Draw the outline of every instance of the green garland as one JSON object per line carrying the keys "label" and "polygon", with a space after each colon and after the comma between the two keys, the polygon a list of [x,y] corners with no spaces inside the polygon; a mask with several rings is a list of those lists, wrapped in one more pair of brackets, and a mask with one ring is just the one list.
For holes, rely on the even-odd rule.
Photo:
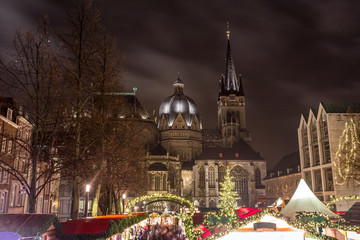
{"label": "green garland", "polygon": [[109,227],[108,228],[105,232],[97,234],[71,234],[63,235],[61,239],[66,240],[104,240],[116,234],[121,233],[127,228],[131,226],[144,220],[149,217],[148,213],[144,214],[135,216],[131,216],[115,221],[110,221]]}
{"label": "green garland", "polygon": [[138,197],[128,202],[126,206],[129,210],[130,213],[131,211],[132,206],[133,207],[139,202],[154,198],[167,199],[171,199],[177,201],[176,203],[180,204],[182,202],[188,205],[190,210],[190,214],[188,214],[184,212],[180,213],[179,216],[183,221],[184,222],[185,230],[186,235],[189,240],[193,240],[194,239],[201,234],[200,231],[195,230],[195,228],[193,222],[193,217],[195,210],[193,202],[189,201],[189,200],[176,195],[174,195],[167,193],[153,193],[155,194],[146,195]]}
{"label": "green garland", "polygon": [[[334,240],[337,238],[330,237],[325,235],[321,235],[317,231],[317,227],[325,227],[325,224],[316,222],[315,223],[314,219],[319,218],[324,218],[327,223],[330,224],[326,221],[329,219],[327,215],[322,214],[299,212],[298,219],[294,220],[289,220],[279,213],[272,210],[266,209],[246,218],[239,222],[235,219],[231,221],[222,224],[220,220],[215,224],[210,222],[211,217],[217,213],[211,213],[206,217],[204,222],[206,227],[210,224],[211,228],[216,228],[222,230],[217,233],[211,233],[213,234],[206,239],[212,240],[213,239],[217,239],[224,236],[228,234],[232,231],[239,228],[243,227],[252,222],[259,220],[267,214],[269,215],[285,221],[292,227],[306,231],[307,235],[314,238],[322,240]],[[305,217],[309,218],[313,218],[306,222],[301,221],[300,219]]]}
{"label": "green garland", "polygon": [[327,203],[327,207],[330,208],[331,205],[336,203],[337,202],[347,200],[359,200],[360,198],[360,196],[356,195],[352,195],[348,196],[344,196],[333,199]]}

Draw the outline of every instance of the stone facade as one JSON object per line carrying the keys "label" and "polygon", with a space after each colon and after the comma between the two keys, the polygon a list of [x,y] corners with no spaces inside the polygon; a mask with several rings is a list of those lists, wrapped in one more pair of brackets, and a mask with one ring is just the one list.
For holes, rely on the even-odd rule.
{"label": "stone facade", "polygon": [[[343,132],[345,127],[345,123],[352,118],[358,122],[360,119],[360,104],[334,104],[320,103],[318,110],[310,110],[309,115],[302,115],[300,121],[298,132],[299,147],[300,153],[302,177],[320,200],[325,201],[329,201],[331,196],[337,197],[351,195],[360,195],[360,186],[340,185],[335,180],[335,174],[336,170],[333,166],[335,156],[339,146],[339,139]],[[354,202],[349,201],[337,203],[337,210],[345,211],[349,209]],[[351,114],[348,112],[349,108],[353,109]]]}

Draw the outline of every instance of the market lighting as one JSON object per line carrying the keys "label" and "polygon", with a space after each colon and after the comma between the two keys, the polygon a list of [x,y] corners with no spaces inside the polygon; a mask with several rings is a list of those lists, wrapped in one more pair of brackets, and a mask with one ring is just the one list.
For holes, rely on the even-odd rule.
{"label": "market lighting", "polygon": [[86,191],[87,193],[90,192],[90,185],[88,183],[86,186]]}

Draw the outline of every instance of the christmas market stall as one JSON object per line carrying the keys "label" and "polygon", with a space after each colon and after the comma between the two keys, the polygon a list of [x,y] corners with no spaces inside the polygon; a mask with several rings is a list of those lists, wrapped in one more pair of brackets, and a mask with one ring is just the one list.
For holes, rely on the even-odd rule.
{"label": "christmas market stall", "polygon": [[138,227],[143,223],[141,222],[146,222],[148,217],[149,217],[148,213],[133,213],[129,215],[124,214],[122,215],[109,215],[97,217],[80,219],[76,220],[70,220],[61,223],[63,228],[63,234],[62,239],[66,240],[87,239],[109,239],[113,240],[128,239],[131,237],[134,237]]}
{"label": "christmas market stall", "polygon": [[[62,232],[61,225],[58,219],[55,215],[45,214],[0,214],[0,239],[41,239],[56,240],[60,238]],[[16,236],[21,238],[10,238]]]}

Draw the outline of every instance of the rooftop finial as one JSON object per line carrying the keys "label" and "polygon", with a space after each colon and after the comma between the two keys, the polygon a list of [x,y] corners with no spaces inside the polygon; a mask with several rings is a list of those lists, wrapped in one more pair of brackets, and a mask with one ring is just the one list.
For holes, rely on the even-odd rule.
{"label": "rooftop finial", "polygon": [[230,33],[229,22],[227,22],[227,31],[226,32],[228,40],[230,37]]}

